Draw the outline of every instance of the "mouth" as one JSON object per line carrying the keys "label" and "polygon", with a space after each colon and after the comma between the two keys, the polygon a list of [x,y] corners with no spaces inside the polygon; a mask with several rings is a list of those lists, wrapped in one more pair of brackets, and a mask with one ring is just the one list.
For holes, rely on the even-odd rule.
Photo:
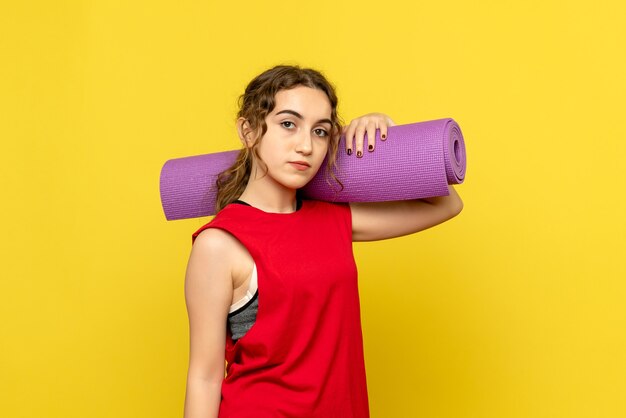
{"label": "mouth", "polygon": [[307,167],[311,167],[311,164],[310,164],[305,161],[289,161],[290,163],[295,164],[306,165]]}
{"label": "mouth", "polygon": [[310,164],[305,161],[289,161],[289,165],[290,164],[297,170],[306,170],[306,169],[311,167],[311,164]]}

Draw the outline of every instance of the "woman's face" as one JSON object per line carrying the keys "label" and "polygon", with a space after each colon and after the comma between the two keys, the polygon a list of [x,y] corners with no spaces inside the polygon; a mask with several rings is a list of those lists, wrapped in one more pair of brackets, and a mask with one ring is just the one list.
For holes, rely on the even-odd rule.
{"label": "woman's face", "polygon": [[275,108],[266,118],[267,130],[259,146],[259,154],[267,166],[269,178],[283,186],[292,189],[299,189],[308,183],[315,175],[319,169],[328,151],[331,129],[331,105],[329,99],[323,91],[303,86],[299,86],[292,89],[279,91],[275,97]]}

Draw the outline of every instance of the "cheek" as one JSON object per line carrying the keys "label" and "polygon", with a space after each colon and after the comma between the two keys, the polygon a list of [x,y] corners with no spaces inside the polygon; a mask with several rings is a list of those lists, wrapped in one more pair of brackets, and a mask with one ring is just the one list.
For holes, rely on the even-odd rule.
{"label": "cheek", "polygon": [[323,161],[326,157],[329,152],[329,148],[330,148],[328,143],[324,144],[320,144],[318,149],[316,153],[317,165],[321,165]]}
{"label": "cheek", "polygon": [[284,142],[274,137],[273,138],[267,135],[263,138],[263,142],[259,146],[259,152],[263,158],[268,160],[279,157],[285,150]]}
{"label": "cheek", "polygon": [[319,147],[321,148],[320,153],[325,157],[328,153],[330,149],[330,144],[328,140],[327,140]]}

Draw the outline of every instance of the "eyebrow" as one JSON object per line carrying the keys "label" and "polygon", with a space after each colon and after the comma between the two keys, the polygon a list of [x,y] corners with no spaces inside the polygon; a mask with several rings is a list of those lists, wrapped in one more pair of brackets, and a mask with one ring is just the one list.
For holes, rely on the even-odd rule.
{"label": "eyebrow", "polygon": [[[297,112],[292,110],[287,109],[276,113],[276,115],[279,115],[285,113],[293,115],[298,118],[303,120],[304,118],[302,115]],[[332,122],[331,120],[326,118],[327,119],[321,119],[316,122],[317,123],[327,123],[331,125],[332,127]]]}

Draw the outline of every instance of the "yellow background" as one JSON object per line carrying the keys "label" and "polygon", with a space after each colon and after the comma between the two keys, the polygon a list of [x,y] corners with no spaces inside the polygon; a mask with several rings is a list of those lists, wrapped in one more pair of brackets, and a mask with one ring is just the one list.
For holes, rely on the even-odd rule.
{"label": "yellow background", "polygon": [[382,242],[354,244],[360,275],[361,302],[372,417],[485,418],[626,417],[626,365],[626,233],[623,170],[626,155],[624,113],[625,86],[626,7],[622,1],[384,1],[248,2],[180,1],[99,1],[1,2],[0,11],[1,266],[0,271],[0,417],[182,417],[188,350],[188,334],[183,285],[192,232],[211,218],[167,222],[161,209],[158,185],[160,169],[167,159],[239,148],[234,128],[237,97],[251,78],[276,63],[299,64],[321,69],[337,87],[344,121],[372,111],[386,112],[399,124],[453,116],[464,132],[468,156],[467,182],[457,188],[466,206],[461,215],[445,224],[412,236]]}

